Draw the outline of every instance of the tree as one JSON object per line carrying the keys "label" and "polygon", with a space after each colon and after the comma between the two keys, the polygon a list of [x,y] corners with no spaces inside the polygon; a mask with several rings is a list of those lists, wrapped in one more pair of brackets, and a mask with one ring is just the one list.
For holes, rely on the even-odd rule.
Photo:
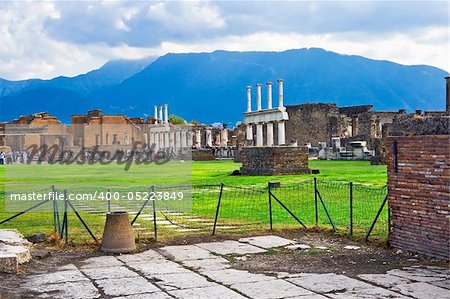
{"label": "tree", "polygon": [[169,123],[176,125],[186,124],[186,122],[182,117],[172,114],[169,117]]}

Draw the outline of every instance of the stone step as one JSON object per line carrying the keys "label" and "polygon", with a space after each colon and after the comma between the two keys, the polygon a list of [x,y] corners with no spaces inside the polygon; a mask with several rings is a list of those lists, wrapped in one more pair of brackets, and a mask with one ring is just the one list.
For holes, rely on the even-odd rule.
{"label": "stone step", "polygon": [[17,230],[13,229],[0,229],[0,272],[13,273],[17,273],[19,265],[27,262],[31,260],[31,256],[30,249],[32,244],[25,239]]}

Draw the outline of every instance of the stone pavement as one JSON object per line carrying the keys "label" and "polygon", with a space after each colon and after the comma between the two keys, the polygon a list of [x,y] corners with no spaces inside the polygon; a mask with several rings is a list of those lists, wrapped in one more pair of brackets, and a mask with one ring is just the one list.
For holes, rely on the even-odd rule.
{"label": "stone pavement", "polygon": [[[323,298],[450,298],[449,283],[450,273],[448,269],[433,267],[411,267],[389,271],[385,274],[360,274],[357,279],[331,273],[327,274],[301,273],[291,274],[287,273],[257,274],[242,270],[232,269],[228,259],[230,255],[235,256],[263,253],[268,249],[275,247],[287,247],[295,245],[294,241],[275,236],[263,236],[230,241],[203,243],[192,245],[168,246],[135,254],[129,254],[117,256],[102,256],[87,259],[76,265],[70,264],[57,269],[52,273],[28,276],[23,287],[38,298],[126,298],[130,299],[147,298],[256,298],[296,298],[300,299]],[[301,246],[297,246],[295,250],[303,250]]]}

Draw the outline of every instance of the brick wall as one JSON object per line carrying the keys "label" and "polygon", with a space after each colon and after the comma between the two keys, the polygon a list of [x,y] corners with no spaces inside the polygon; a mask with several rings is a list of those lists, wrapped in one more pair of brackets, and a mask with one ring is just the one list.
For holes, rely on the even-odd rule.
{"label": "brick wall", "polygon": [[241,168],[241,173],[249,175],[261,175],[284,174],[292,174],[309,173],[308,164],[308,149],[305,147],[295,147],[282,146],[278,147],[244,147],[239,150],[239,158],[243,164]]}
{"label": "brick wall", "polygon": [[[427,255],[446,259],[450,259],[450,221],[450,135],[423,135],[417,136],[387,137],[386,142],[386,158],[388,166],[389,204],[391,211],[393,229],[390,235],[390,242],[391,246]],[[394,142],[397,142],[397,171],[395,167],[394,156],[393,152]]]}

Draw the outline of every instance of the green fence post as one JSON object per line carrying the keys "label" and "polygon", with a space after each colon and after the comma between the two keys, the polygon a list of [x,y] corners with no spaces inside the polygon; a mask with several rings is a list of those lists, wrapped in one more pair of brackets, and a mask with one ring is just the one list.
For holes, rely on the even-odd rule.
{"label": "green fence post", "polygon": [[272,183],[268,182],[268,192],[269,208],[269,212],[270,226],[270,230],[273,230],[273,223],[272,206],[272,197],[271,188],[271,184]]}
{"label": "green fence post", "polygon": [[218,199],[218,203],[217,205],[215,217],[213,229],[212,235],[215,235],[216,227],[218,219],[219,212],[220,208],[221,201],[223,190],[224,185],[222,182],[220,186],[220,191]]}
{"label": "green fence post", "polygon": [[315,208],[315,214],[316,228],[318,225],[318,206],[317,189],[317,179],[318,178],[314,177],[314,192]]}
{"label": "green fence post", "polygon": [[350,235],[353,235],[353,183],[351,182],[349,183],[350,195]]}

